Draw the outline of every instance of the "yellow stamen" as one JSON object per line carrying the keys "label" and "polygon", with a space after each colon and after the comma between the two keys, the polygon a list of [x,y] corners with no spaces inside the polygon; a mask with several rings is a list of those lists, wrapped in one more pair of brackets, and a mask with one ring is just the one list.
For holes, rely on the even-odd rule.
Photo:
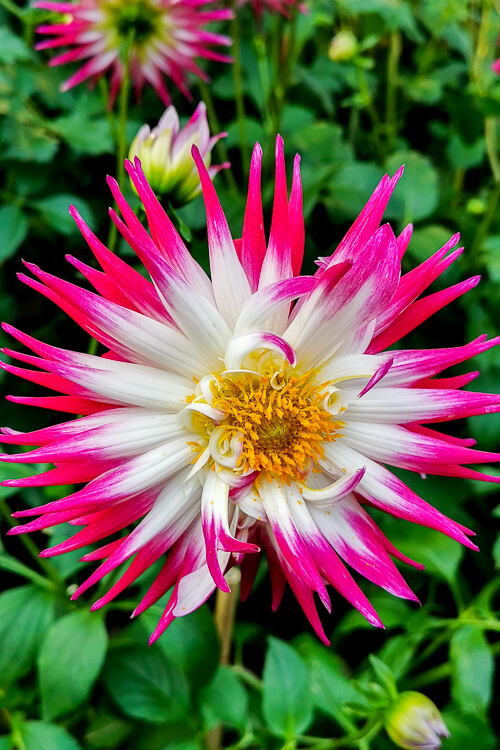
{"label": "yellow stamen", "polygon": [[313,461],[324,455],[323,443],[333,441],[339,436],[337,431],[344,426],[342,422],[333,420],[331,414],[321,407],[325,397],[324,389],[327,383],[316,384],[317,371],[312,370],[302,374],[293,371],[280,379],[279,390],[271,382],[272,374],[259,377],[249,373],[240,373],[229,376],[219,376],[213,386],[213,406],[227,415],[223,423],[229,431],[238,434],[242,443],[242,452],[237,462],[238,469],[262,471],[268,476],[278,476],[283,480],[300,479]]}

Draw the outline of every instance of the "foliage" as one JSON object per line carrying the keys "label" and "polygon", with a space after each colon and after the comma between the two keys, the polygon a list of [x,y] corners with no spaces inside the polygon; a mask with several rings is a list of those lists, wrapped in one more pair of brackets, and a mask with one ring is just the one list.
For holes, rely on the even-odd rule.
{"label": "foliage", "polygon": [[[0,595],[0,750],[197,750],[212,746],[222,726],[224,748],[337,748],[346,734],[363,750],[384,750],[392,745],[380,729],[382,712],[370,719],[370,707],[393,689],[426,691],[440,707],[453,737],[442,744],[448,750],[495,750],[499,705],[493,689],[495,658],[499,652],[500,539],[491,520],[496,487],[460,479],[404,477],[430,503],[478,533],[479,555],[434,532],[374,513],[382,529],[402,551],[426,565],[427,571],[406,574],[423,606],[397,600],[362,582],[387,627],[377,632],[335,595],[333,615],[325,621],[333,646],[328,650],[311,635],[297,603],[286,597],[280,611],[271,617],[267,583],[262,583],[238,612],[233,665],[217,666],[218,641],[208,606],[176,622],[150,649],[146,637],[160,616],[162,601],[130,623],[127,615],[147,588],[149,576],[99,614],[87,613],[95,595],[72,602],[69,597],[83,578],[77,552],[49,562],[36,556],[39,550],[60,542],[67,529],[25,537],[6,537],[0,556],[5,589]],[[406,163],[406,173],[385,216],[400,230],[409,219],[416,225],[405,268],[425,258],[459,230],[467,252],[444,277],[447,284],[481,272],[482,284],[407,341],[410,347],[454,345],[500,328],[500,166],[495,145],[500,107],[500,79],[491,71],[500,21],[497,4],[486,0],[312,0],[307,15],[293,14],[291,19],[267,13],[257,25],[248,6],[239,11],[230,33],[238,35],[235,66],[211,65],[212,82],[193,95],[207,103],[213,132],[228,131],[219,162],[228,150],[233,172],[216,177],[217,189],[235,235],[240,235],[250,150],[257,138],[265,149],[264,194],[270,197],[275,132],[283,133],[288,160],[300,151],[306,216],[306,269],[312,270],[314,258],[331,252],[383,173]],[[47,67],[47,56],[34,52],[35,26],[48,15],[20,1],[0,0],[0,151],[4,168],[0,193],[0,310],[2,319],[59,346],[76,332],[42,299],[13,281],[24,257],[70,279],[73,269],[60,270],[64,251],[88,260],[84,243],[66,211],[73,202],[104,241],[109,228],[104,174],[118,172],[113,160],[119,138],[119,117],[106,109],[106,83],[61,94],[58,88],[67,71]],[[68,488],[16,490],[0,486],[4,532],[12,522],[10,511],[64,496]],[[178,211],[177,222],[192,232],[191,249],[199,261],[207,265],[203,207],[199,199]],[[153,93],[145,91],[141,106],[130,106],[126,137],[129,144],[143,122],[156,123],[164,109]],[[500,415],[470,419],[460,428],[490,451],[500,442]],[[48,424],[52,416],[5,402],[3,421],[22,431]],[[329,44],[336,33],[349,30],[357,40],[350,59],[328,59]],[[480,362],[483,390],[498,390],[500,365],[493,349]],[[23,466],[2,465],[1,478],[25,475]],[[5,377],[6,392],[36,392]],[[173,103],[188,116],[193,106],[178,95]],[[82,336],[74,346],[85,351],[89,343]],[[128,199],[136,200],[127,183]]]}

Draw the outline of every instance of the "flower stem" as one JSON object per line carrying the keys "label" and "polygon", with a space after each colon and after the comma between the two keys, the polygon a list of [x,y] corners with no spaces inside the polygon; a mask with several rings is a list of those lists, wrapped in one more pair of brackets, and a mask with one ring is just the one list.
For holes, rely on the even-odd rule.
{"label": "flower stem", "polygon": [[235,92],[236,107],[242,166],[242,172],[244,176],[248,175],[249,166],[247,142],[246,141],[246,120],[244,98],[242,70],[241,55],[240,34],[239,17],[237,11],[236,0],[234,0],[234,15],[231,26],[232,32],[231,34],[233,41],[234,62],[232,67]]}
{"label": "flower stem", "polygon": [[396,99],[399,71],[399,61],[402,50],[402,45],[401,34],[398,32],[392,32],[390,38],[390,44],[387,65],[387,82],[386,105],[386,130],[388,150],[391,150],[394,140],[397,135]]}
{"label": "flower stem", "polygon": [[302,744],[310,746],[315,750],[335,750],[338,748],[347,747],[358,744],[361,741],[375,734],[380,728],[383,722],[382,715],[378,712],[369,718],[361,728],[340,738],[328,739],[301,736],[298,741]]}
{"label": "flower stem", "polygon": [[[127,151],[127,135],[126,131],[127,127],[128,105],[130,85],[130,62],[134,38],[134,32],[132,31],[123,46],[122,60],[123,64],[123,73],[119,96],[118,124],[114,131],[117,149],[117,161],[116,168],[117,180],[121,190],[123,190],[125,179],[125,170],[124,163]],[[111,221],[108,239],[108,248],[114,253],[118,236],[116,225]]]}
{"label": "flower stem", "polygon": [[[228,594],[218,589],[217,590],[214,616],[214,620],[220,643],[220,649],[219,662],[222,666],[229,664],[230,660],[234,624],[237,602],[239,594],[239,587],[241,576],[239,568],[233,568],[226,574],[225,578],[231,590]],[[209,732],[206,737],[207,745],[211,750],[219,750],[222,746],[223,729],[222,726],[217,726]]]}

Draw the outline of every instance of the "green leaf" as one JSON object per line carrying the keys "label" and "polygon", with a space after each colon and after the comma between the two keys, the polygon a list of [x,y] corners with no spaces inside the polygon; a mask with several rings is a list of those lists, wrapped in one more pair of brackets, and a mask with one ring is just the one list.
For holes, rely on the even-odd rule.
{"label": "green leaf", "polygon": [[492,697],[492,683],[494,671],[494,661],[487,641],[483,631],[472,626],[464,626],[459,628],[453,633],[450,645],[450,653],[452,672],[451,689],[452,697],[465,713],[469,713],[484,716]]}
{"label": "green leaf", "polygon": [[85,736],[86,743],[92,747],[101,749],[108,748],[114,748],[123,743],[133,730],[133,725],[117,717],[107,713],[103,713],[97,715],[92,721]]}
{"label": "green leaf", "polygon": [[385,214],[386,218],[400,218],[405,224],[409,221],[419,221],[431,215],[437,207],[439,200],[439,189],[437,173],[429,158],[415,151],[399,151],[390,156],[386,164],[387,171],[392,175],[403,163],[405,167],[405,173],[398,185],[394,195]]}
{"label": "green leaf", "polygon": [[269,645],[266,655],[263,676],[263,685],[262,708],[265,721],[271,733],[279,737],[290,739],[305,732],[311,723],[313,716],[312,698],[310,691],[310,677],[308,668],[293,648],[282,641],[274,638],[269,638]]}
{"label": "green leaf", "polygon": [[422,228],[415,229],[412,235],[408,250],[409,254],[417,261],[421,263],[426,260],[446,243],[453,234],[448,228],[438,224],[433,224]]}
{"label": "green leaf", "polygon": [[485,157],[486,151],[486,146],[484,138],[479,138],[471,144],[466,143],[457,135],[453,135],[449,141],[446,148],[446,152],[452,166],[458,169],[468,169],[480,166]]}
{"label": "green leaf", "polygon": [[341,727],[348,731],[352,731],[353,725],[343,710],[344,704],[362,700],[362,696],[356,689],[349,678],[346,666],[340,657],[330,649],[324,646],[308,634],[301,635],[296,644],[298,652],[309,667],[311,683],[311,697],[315,706],[334,718]]}
{"label": "green leaf", "polygon": [[22,211],[18,206],[3,206],[0,210],[0,263],[11,257],[26,238],[28,231],[28,220]]}
{"label": "green leaf", "polygon": [[111,653],[107,662],[104,673],[104,680],[109,691],[114,700],[127,715],[147,722],[158,723],[173,721],[184,716],[189,707],[188,688],[185,678],[176,668],[165,659],[159,647],[118,649]]}
{"label": "green leaf", "polygon": [[30,580],[43,588],[52,588],[52,583],[42,576],[34,571],[26,565],[10,555],[0,550],[0,569],[6,570]]}
{"label": "green leaf", "polygon": [[483,260],[487,267],[489,277],[492,281],[497,283],[500,282],[500,234],[494,234],[487,237],[482,246]]}
{"label": "green leaf", "polygon": [[[0,462],[0,482],[9,479],[24,478],[35,472],[33,472],[33,466],[28,467],[22,464],[14,464],[6,462]],[[21,491],[19,487],[14,487],[2,486],[0,483],[0,499],[3,500]]]}
{"label": "green leaf", "polygon": [[7,27],[3,26],[0,29],[0,62],[10,64],[31,59],[33,56],[31,49],[26,45],[22,39],[13,33],[7,28]]}
{"label": "green leaf", "polygon": [[54,599],[35,586],[27,585],[12,589],[0,594],[0,684],[6,684],[24,675],[30,671],[40,642],[54,617]]}
{"label": "green leaf", "polygon": [[21,725],[20,732],[24,745],[24,750],[81,750],[81,747],[75,739],[62,727],[47,722],[37,721],[30,721]]}
{"label": "green leaf", "polygon": [[500,568],[500,533],[499,533],[494,543],[492,552],[495,566],[496,570]]}
{"label": "green leaf", "polygon": [[391,542],[405,554],[420,563],[424,564],[427,572],[438,576],[450,583],[456,582],[457,572],[465,550],[462,545],[439,532],[430,529],[401,524],[397,524],[391,530]]}
{"label": "green leaf", "polygon": [[77,154],[96,156],[103,154],[114,153],[114,143],[109,123],[105,118],[90,119],[85,111],[80,108],[69,115],[54,120],[51,125],[54,131],[58,132],[72,150]]}
{"label": "green leaf", "polygon": [[52,228],[63,235],[79,234],[77,225],[69,213],[69,206],[73,204],[84,217],[89,224],[93,223],[92,212],[87,202],[71,194],[58,194],[37,201],[33,203],[34,207],[38,209],[43,217]]}
{"label": "green leaf", "polygon": [[48,632],[42,645],[38,659],[38,668],[42,701],[43,717],[49,720],[72,711],[86,700],[101,669],[105,657],[107,642],[107,634],[101,616],[84,611],[68,614],[57,621]]}
{"label": "green leaf", "polygon": [[[83,549],[79,548],[54,557],[50,559],[51,564],[57,571],[61,577],[65,580],[81,569],[86,567],[86,563],[79,560],[90,548]],[[52,533],[49,538],[50,542],[48,548],[53,547],[75,535],[75,526],[66,523],[61,524],[54,528]],[[72,490],[68,489],[68,493]]]}
{"label": "green leaf", "polygon": [[53,158],[59,146],[59,141],[47,129],[45,123],[42,119],[31,119],[27,122],[11,117],[7,117],[2,128],[1,139],[6,146],[3,156],[4,159],[13,159],[25,162],[46,163]]}
{"label": "green leaf", "polygon": [[[201,607],[187,617],[177,617],[158,641],[159,647],[163,652],[170,663],[176,666],[197,689],[209,682],[216,670],[218,665],[219,643],[212,617],[208,607]],[[148,634],[153,631],[156,626],[158,617],[147,612],[140,618]]]}
{"label": "green leaf", "polygon": [[390,697],[395,698],[398,692],[395,679],[392,670],[379,658],[373,654],[369,654],[368,658],[371,666],[379,682]]}
{"label": "green leaf", "polygon": [[384,173],[382,169],[376,165],[368,162],[353,162],[341,167],[331,179],[329,195],[325,202],[330,211],[334,221],[356,218],[367,201]]}
{"label": "green leaf", "polygon": [[4,736],[0,737],[0,750],[11,750],[12,746],[10,737],[9,737]]}
{"label": "green leaf", "polygon": [[448,709],[442,714],[444,722],[450,733],[450,738],[446,739],[442,750],[498,750],[498,735],[494,732],[486,721],[473,714],[465,714],[463,710],[458,707]]}
{"label": "green leaf", "polygon": [[202,711],[205,723],[208,730],[220,724],[243,728],[247,722],[248,700],[248,695],[235,673],[227,666],[220,666],[213,680],[204,689],[201,697],[202,701]]}

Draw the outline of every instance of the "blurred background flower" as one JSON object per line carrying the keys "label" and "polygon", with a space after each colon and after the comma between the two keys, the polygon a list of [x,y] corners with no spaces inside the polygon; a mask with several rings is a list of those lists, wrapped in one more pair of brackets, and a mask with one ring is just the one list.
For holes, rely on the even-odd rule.
{"label": "blurred background flower", "polygon": [[210,166],[212,149],[219,139],[225,137],[226,132],[211,137],[206,115],[206,105],[201,102],[188,122],[180,129],[179,117],[175,108],[171,106],[166,110],[157,125],[152,131],[148,125],[143,125],[132,142],[129,152],[129,159],[133,162],[136,155],[140,160],[144,174],[154,192],[170,201],[175,206],[181,206],[191,201],[201,193],[201,185],[198,173],[191,154],[192,146],[196,145],[212,179],[220,170],[229,168],[230,164],[226,161],[223,165]]}
{"label": "blurred background flower", "polygon": [[60,65],[73,62],[85,61],[82,67],[63,83],[62,90],[67,90],[86,80],[93,82],[107,71],[111,70],[110,102],[113,102],[125,74],[130,75],[138,98],[145,83],[151,85],[164,103],[169,105],[170,97],[164,78],[170,79],[175,87],[189,98],[188,79],[189,73],[207,80],[206,75],[194,60],[198,57],[230,63],[231,58],[217,51],[216,47],[231,45],[229,37],[205,29],[205,24],[232,18],[230,9],[204,9],[214,0],[204,0],[179,2],[175,0],[83,0],[79,3],[57,2],[50,0],[37,0],[34,7],[50,10],[61,15],[58,22],[39,26],[37,32],[50,38],[37,44],[37,50],[70,47],[68,51],[51,59],[50,65]]}

